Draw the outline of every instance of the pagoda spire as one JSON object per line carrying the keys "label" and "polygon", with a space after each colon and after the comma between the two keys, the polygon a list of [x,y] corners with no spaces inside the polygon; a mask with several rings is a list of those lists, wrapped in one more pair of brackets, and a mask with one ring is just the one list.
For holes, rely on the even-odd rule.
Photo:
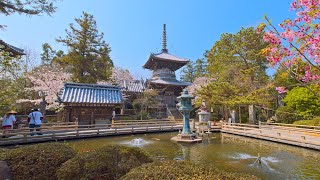
{"label": "pagoda spire", "polygon": [[167,45],[166,29],[166,24],[163,24],[163,32],[162,47],[162,52],[167,53],[168,52]]}

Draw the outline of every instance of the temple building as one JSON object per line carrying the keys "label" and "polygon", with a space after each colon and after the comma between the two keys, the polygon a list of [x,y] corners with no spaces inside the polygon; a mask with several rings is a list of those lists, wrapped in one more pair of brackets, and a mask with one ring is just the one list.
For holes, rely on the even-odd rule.
{"label": "temple building", "polygon": [[9,52],[11,56],[15,57],[25,55],[24,50],[16,47],[7,43],[1,39],[0,40],[0,49],[2,49],[7,52]]}
{"label": "temple building", "polygon": [[102,123],[106,124],[111,122],[112,115],[112,111],[118,106],[122,106],[123,102],[121,88],[116,86],[106,85],[91,84],[77,83],[65,83],[63,88],[59,94],[58,102],[62,103],[64,106],[64,115],[65,121],[70,122],[78,122],[79,125],[88,125]]}
{"label": "temple building", "polygon": [[192,84],[188,82],[183,82],[176,79],[175,71],[176,71],[185,65],[189,62],[189,60],[178,57],[174,55],[170,54],[167,48],[166,29],[166,23],[163,26],[163,41],[162,39],[163,46],[161,52],[156,54],[152,53],[147,61],[143,66],[143,68],[148,69],[152,71],[152,77],[147,82],[147,88],[157,90],[159,94],[159,98],[164,106],[171,108],[175,108],[177,103],[177,98],[185,87],[186,87]]}

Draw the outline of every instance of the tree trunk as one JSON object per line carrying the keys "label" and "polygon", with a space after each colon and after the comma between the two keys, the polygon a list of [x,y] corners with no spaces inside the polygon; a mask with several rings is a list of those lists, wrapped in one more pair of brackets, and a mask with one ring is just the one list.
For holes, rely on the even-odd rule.
{"label": "tree trunk", "polygon": [[257,120],[256,119],[256,110],[254,106],[255,105],[249,105],[249,123],[251,124],[255,124]]}
{"label": "tree trunk", "polygon": [[229,108],[225,106],[224,109],[224,120],[227,121],[228,121],[229,117]]}

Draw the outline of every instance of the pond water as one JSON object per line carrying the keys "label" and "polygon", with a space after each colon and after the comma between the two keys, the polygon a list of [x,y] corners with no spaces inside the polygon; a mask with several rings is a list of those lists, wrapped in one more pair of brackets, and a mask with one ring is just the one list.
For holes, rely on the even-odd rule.
{"label": "pond water", "polygon": [[[311,150],[277,143],[221,133],[213,133],[201,143],[189,144],[182,144],[171,141],[170,138],[178,134],[176,133],[161,133],[157,134],[148,134],[124,136],[117,136],[101,138],[88,139],[68,142],[77,152],[88,152],[105,145],[119,144],[138,147],[143,149],[147,152],[154,158],[161,160],[165,159],[184,160],[189,160],[210,166],[211,165],[223,170],[233,172],[241,172],[255,175],[263,179],[320,179],[320,151]],[[260,164],[258,158],[258,157],[260,157]]]}

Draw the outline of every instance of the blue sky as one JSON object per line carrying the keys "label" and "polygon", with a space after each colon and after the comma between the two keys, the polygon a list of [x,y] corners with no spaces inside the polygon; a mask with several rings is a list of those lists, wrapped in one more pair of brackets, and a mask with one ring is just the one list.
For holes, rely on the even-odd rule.
{"label": "blue sky", "polygon": [[294,15],[289,9],[291,0],[190,0],[104,0],[64,0],[57,3],[57,12],[50,17],[45,15],[41,16],[28,16],[15,14],[10,16],[0,15],[0,24],[4,24],[8,26],[5,31],[0,31],[0,38],[13,45],[20,47],[28,47],[41,54],[41,46],[44,42],[48,42],[56,49],[66,49],[60,44],[54,41],[58,36],[65,37],[65,31],[74,20],[75,17],[80,17],[83,10],[95,16],[99,30],[105,34],[105,39],[112,49],[111,56],[116,66],[120,66],[129,69],[137,77],[148,77],[150,74],[148,70],[143,70],[142,66],[146,61],[151,53],[156,53],[161,50],[162,28],[163,24],[167,23],[167,30],[168,48],[170,53],[194,61],[199,58],[202,58],[206,50],[210,49],[219,38],[222,33],[235,33],[242,27],[256,26],[261,22],[264,15],[268,15],[272,20],[274,24],[278,24],[283,20]]}

